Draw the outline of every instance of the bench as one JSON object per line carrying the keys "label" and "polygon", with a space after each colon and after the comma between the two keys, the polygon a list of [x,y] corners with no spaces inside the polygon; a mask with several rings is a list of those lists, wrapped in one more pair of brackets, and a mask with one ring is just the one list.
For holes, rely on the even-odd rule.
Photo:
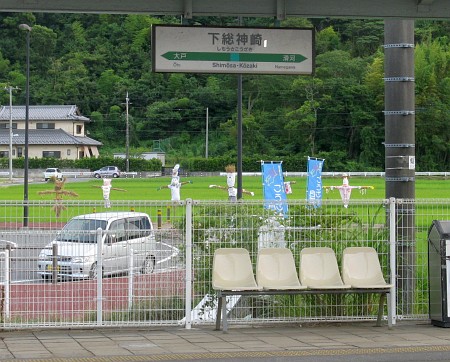
{"label": "bench", "polygon": [[[366,294],[375,293],[380,295],[377,320],[377,326],[381,326],[386,296],[390,296],[392,285],[385,282],[376,250],[370,247],[349,247],[344,250],[342,258],[342,278],[339,270],[336,256],[332,248],[322,247],[303,248],[300,254],[300,265],[298,275],[291,249],[285,248],[263,248],[258,253],[256,267],[256,280],[249,253],[245,248],[220,248],[215,251],[213,263],[212,285],[217,294],[218,302],[216,320],[216,330],[220,330],[221,320],[223,332],[228,330],[226,297],[235,296],[259,296],[289,294],[330,294],[343,295],[351,293]],[[392,326],[390,303],[388,303],[388,326]]]}

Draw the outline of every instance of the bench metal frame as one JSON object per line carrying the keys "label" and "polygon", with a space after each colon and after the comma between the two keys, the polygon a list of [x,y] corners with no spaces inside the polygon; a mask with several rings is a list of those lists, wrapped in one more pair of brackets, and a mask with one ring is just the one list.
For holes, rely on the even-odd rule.
{"label": "bench metal frame", "polygon": [[[218,303],[216,319],[216,326],[215,330],[220,330],[220,325],[222,320],[222,328],[223,332],[227,332],[228,328],[226,301],[226,296],[234,296],[238,295],[243,296],[255,296],[278,295],[300,295],[304,294],[309,295],[321,295],[330,294],[335,295],[358,294],[380,294],[377,321],[376,326],[381,326],[385,301],[388,294],[390,298],[391,288],[377,288],[371,289],[367,288],[352,288],[348,289],[312,289],[290,290],[247,290],[243,291],[231,290],[217,290]],[[391,309],[389,301],[387,304],[388,312],[388,325],[390,329],[392,326]]]}

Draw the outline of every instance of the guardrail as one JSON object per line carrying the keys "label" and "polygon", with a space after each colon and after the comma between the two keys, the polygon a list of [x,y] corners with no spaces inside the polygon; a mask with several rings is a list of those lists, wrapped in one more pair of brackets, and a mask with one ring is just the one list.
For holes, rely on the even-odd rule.
{"label": "guardrail", "polygon": [[[152,177],[156,177],[161,176],[161,172],[121,172],[121,178],[137,178]],[[62,173],[64,177],[83,178],[87,178],[94,177],[94,172],[88,171],[80,171],[76,172],[64,171]]]}
{"label": "guardrail", "polygon": [[[376,172],[323,172],[322,177],[340,177],[344,173],[352,177],[385,177],[385,172],[380,171]],[[127,178],[139,178],[158,177],[162,176],[161,171],[155,171],[151,172],[122,172],[120,177]],[[88,178],[93,177],[93,172],[89,171],[62,171],[64,177],[83,178]],[[414,176],[421,177],[439,177],[450,178],[450,172],[416,172]],[[217,172],[189,172],[189,176],[213,176],[215,175],[226,176],[225,172],[215,173]],[[283,172],[284,177],[307,177],[307,172]],[[261,172],[243,172],[243,176],[261,176]],[[0,177],[9,177],[9,171],[0,171]],[[24,177],[20,175],[16,175],[13,171],[13,177]]]}
{"label": "guardrail", "polygon": [[[377,171],[379,172],[347,172],[322,172],[322,177],[341,177],[344,173],[352,177],[384,177],[386,172]],[[415,172],[415,176],[428,177],[450,177],[450,172]],[[307,177],[309,173],[305,172],[283,172],[284,177]],[[260,172],[242,172],[243,176],[260,176],[263,174]],[[225,172],[220,172],[220,176],[225,176],[228,174]]]}

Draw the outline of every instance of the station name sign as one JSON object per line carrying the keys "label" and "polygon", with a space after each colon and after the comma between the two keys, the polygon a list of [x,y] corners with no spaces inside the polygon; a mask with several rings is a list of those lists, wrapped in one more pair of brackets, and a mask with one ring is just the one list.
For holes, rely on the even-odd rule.
{"label": "station name sign", "polygon": [[180,26],[152,25],[152,71],[157,72],[212,73],[269,74],[312,74],[314,70],[314,29],[285,28],[255,28],[233,27],[218,28],[214,27]]}

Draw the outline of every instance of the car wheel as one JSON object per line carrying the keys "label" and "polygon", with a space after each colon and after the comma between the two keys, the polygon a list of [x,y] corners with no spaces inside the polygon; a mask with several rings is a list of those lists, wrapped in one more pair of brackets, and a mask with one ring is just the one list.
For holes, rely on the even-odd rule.
{"label": "car wheel", "polygon": [[[96,262],[94,263],[93,263],[89,272],[89,279],[91,279],[96,280],[97,278],[98,273],[97,272],[98,268],[98,264]],[[103,277],[103,271],[102,273],[102,279]]]}
{"label": "car wheel", "polygon": [[98,179],[101,178],[100,174],[96,173],[98,174],[94,174],[94,177]]}
{"label": "car wheel", "polygon": [[116,173],[114,173],[113,176],[113,178],[117,178],[120,176]]}
{"label": "car wheel", "polygon": [[151,255],[149,256],[147,256],[142,265],[141,270],[141,274],[151,274],[155,270],[156,260],[155,256]]}
{"label": "car wheel", "polygon": [[48,178],[44,178],[44,179],[46,183],[49,179]]}

